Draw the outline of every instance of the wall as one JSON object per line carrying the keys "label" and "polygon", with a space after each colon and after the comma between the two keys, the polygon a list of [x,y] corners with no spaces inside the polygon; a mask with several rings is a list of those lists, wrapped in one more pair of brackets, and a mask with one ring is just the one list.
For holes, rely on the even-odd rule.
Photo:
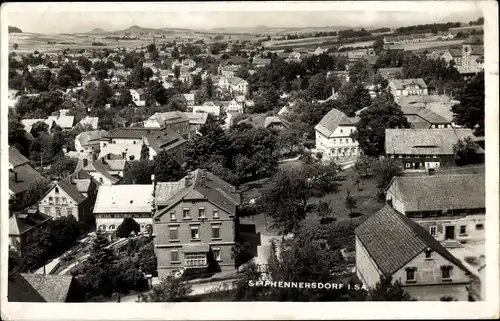
{"label": "wall", "polygon": [[454,298],[459,301],[468,301],[469,294],[467,288],[467,284],[443,284],[441,285],[417,286],[403,286],[404,290],[408,292],[411,296],[419,301],[440,301],[440,298],[444,296],[450,296]]}
{"label": "wall", "polygon": [[356,236],[355,246],[356,252],[356,273],[359,279],[368,287],[373,287],[376,283],[380,281],[381,272],[371,258],[362,244]]}
{"label": "wall", "polygon": [[109,186],[113,185],[112,181],[110,180],[105,176],[101,173],[96,171],[89,171],[88,173],[100,184],[105,186]]}
{"label": "wall", "polygon": [[[68,215],[68,209],[72,211],[71,215],[78,221],[83,217],[80,216],[84,215],[83,210],[84,201],[80,206],[81,209],[79,213],[79,207],[77,203],[73,201],[69,195],[62,189],[58,187],[60,193],[55,193],[55,187],[38,203],[39,211],[45,214],[49,215],[53,218],[56,218]],[[60,209],[61,211],[60,216],[57,216],[56,209]],[[65,198],[68,204],[63,205],[62,199]],[[59,199],[59,205],[57,205],[55,201],[57,196]],[[49,203],[49,197],[52,197],[52,204]]]}
{"label": "wall", "polygon": [[[419,163],[419,169],[425,170],[427,167],[431,168],[435,168],[455,166],[455,163],[453,155],[397,155],[392,155],[392,154],[387,157],[398,159],[402,161],[402,165],[404,170],[410,170],[414,169],[414,163]],[[411,163],[408,168],[406,163]]]}
{"label": "wall", "polygon": [[[114,213],[112,214],[95,214],[96,220],[96,228],[99,230],[102,224],[106,226],[106,231],[114,231],[123,221],[124,217],[132,217],[141,227],[141,232],[147,232],[146,225],[152,225],[153,221],[150,213],[141,213],[133,214],[135,213],[119,214]],[[110,229],[111,224],[115,226],[115,229]]]}
{"label": "wall", "polygon": [[[446,226],[455,226],[455,240],[467,243],[470,243],[484,242],[485,238],[485,232],[484,228],[485,224],[485,215],[478,214],[476,215],[462,215],[455,217],[451,216],[443,217],[411,218],[422,226],[430,233],[431,227],[435,225],[437,233],[434,237],[438,240],[442,241],[445,239],[445,235],[444,231]],[[466,226],[466,233],[462,235],[460,233],[460,226]],[[483,229],[477,229],[477,224],[483,224]]]}
{"label": "wall", "polygon": [[[358,150],[359,143],[354,141],[349,135],[356,130],[354,126],[340,126],[328,137],[327,137],[317,131],[316,132],[316,148],[322,150],[329,155],[336,157],[344,156],[344,154],[337,149],[343,148],[341,149],[348,148],[348,150],[344,152],[346,156],[347,155],[358,155],[359,151]],[[339,141],[342,140],[342,143]],[[351,149],[354,148],[354,151]]]}
{"label": "wall", "polygon": [[402,200],[402,196],[397,186],[397,182],[395,179],[387,191],[386,196],[386,200],[389,201],[389,199],[392,203],[392,207],[399,212],[404,214],[405,213],[404,208],[404,204]]}

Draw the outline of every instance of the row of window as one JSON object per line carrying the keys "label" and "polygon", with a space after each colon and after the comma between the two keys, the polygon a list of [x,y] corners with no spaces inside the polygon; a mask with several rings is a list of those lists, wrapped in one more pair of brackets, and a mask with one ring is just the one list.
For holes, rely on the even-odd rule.
{"label": "row of window", "polygon": [[[103,224],[99,226],[99,230],[105,231],[107,230],[112,231],[116,230],[117,226],[113,224],[112,224],[108,226],[104,224]],[[143,231],[146,229],[148,229],[152,228],[150,224],[141,224],[140,226],[140,230]]]}
{"label": "row of window", "polygon": [[[467,226],[465,225],[461,225],[459,228],[459,235],[467,235]],[[437,236],[437,226],[430,226],[429,229],[430,234],[433,236]],[[484,225],[482,224],[476,224],[475,229],[478,230],[484,230]]]}
{"label": "row of window", "polygon": [[[182,213],[182,218],[185,219],[191,219],[191,210],[188,208],[183,208]],[[204,207],[200,207],[199,209],[198,207],[198,219],[202,219],[207,218],[206,216],[206,212]],[[212,217],[213,219],[217,219],[221,218],[219,216],[218,209],[214,208],[212,211]],[[170,220],[174,221],[177,220],[177,215],[175,210],[174,210],[170,212]]]}
{"label": "row of window", "polygon": [[409,158],[437,158],[437,155],[390,155],[390,158]]}
{"label": "row of window", "polygon": [[332,148],[331,150],[331,154],[356,154],[356,148]]}
{"label": "row of window", "polygon": [[[49,197],[48,200],[49,204],[54,205],[68,205],[68,201],[66,197],[59,197],[55,196],[57,197]],[[58,193],[57,191],[56,194]]]}
{"label": "row of window", "polygon": [[[61,208],[57,208],[55,209],[56,215],[56,217],[61,217],[63,212]],[[65,208],[66,217],[67,216],[73,215],[73,209],[71,208]],[[48,215],[50,215],[50,213],[51,207],[45,207],[44,209],[44,213]]]}
{"label": "row of window", "polygon": [[[211,237],[213,240],[217,240],[221,239],[221,229],[220,225],[212,225],[211,228]],[[200,240],[200,227],[198,226],[190,226],[190,236],[191,240],[195,241],[196,240]],[[170,227],[169,230],[169,240],[172,241],[179,241],[179,236],[178,227]]]}
{"label": "row of window", "polygon": [[[345,138],[345,143],[350,143],[350,142],[354,143],[355,142],[352,138],[351,141],[349,138]],[[339,139],[339,143],[341,144],[344,143],[343,139]],[[334,138],[333,141],[333,143],[336,143],[337,141],[338,140]],[[341,132],[342,134],[342,130],[340,130]],[[351,131],[352,133],[352,130]]]}
{"label": "row of window", "polygon": [[[415,267],[408,267],[410,268],[406,268],[406,281],[414,283],[417,282],[416,275],[417,268]],[[442,280],[446,281],[451,280],[451,274],[453,267],[451,266],[441,266],[441,276]],[[430,253],[430,251],[426,253],[426,259],[427,257],[427,253]]]}
{"label": "row of window", "polygon": [[[207,253],[185,253],[184,255],[185,265],[191,267],[205,267],[207,264]],[[179,251],[178,249],[174,249],[170,251],[170,257],[171,263],[180,263]],[[220,252],[220,248],[212,248],[213,258],[217,261],[221,261]]]}

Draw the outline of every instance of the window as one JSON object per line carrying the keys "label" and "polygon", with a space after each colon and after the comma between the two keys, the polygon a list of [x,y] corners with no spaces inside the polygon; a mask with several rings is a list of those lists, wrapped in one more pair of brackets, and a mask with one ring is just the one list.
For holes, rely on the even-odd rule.
{"label": "window", "polygon": [[414,282],[416,281],[416,277],[415,272],[416,272],[416,268],[407,268],[406,271],[406,276],[407,282]]}
{"label": "window", "polygon": [[183,218],[185,219],[189,219],[190,217],[190,209],[188,208],[184,208],[183,211]]}
{"label": "window", "polygon": [[221,261],[220,253],[220,249],[218,248],[213,248],[212,250],[213,252],[214,260],[219,261]]}
{"label": "window", "polygon": [[342,143],[343,143],[343,139],[339,139],[339,142]]}
{"label": "window", "polygon": [[427,250],[426,248],[425,254],[425,258],[428,260],[432,258],[432,251],[429,247]]}
{"label": "window", "polygon": [[66,212],[68,216],[72,216],[73,214],[73,212],[71,208],[67,208],[66,211]]}
{"label": "window", "polygon": [[49,201],[48,199],[49,204],[54,204],[54,202],[53,197],[49,197]]}
{"label": "window", "polygon": [[55,193],[58,194],[59,194],[59,188],[57,187],[55,187]]}
{"label": "window", "polygon": [[452,267],[450,266],[443,266],[441,267],[442,275],[442,279],[446,280],[451,278],[451,271]]}
{"label": "window", "polygon": [[212,239],[219,239],[221,238],[220,231],[220,225],[212,225]]}
{"label": "window", "polygon": [[399,157],[401,160],[402,156],[403,155],[398,155],[398,159]]}
{"label": "window", "polygon": [[179,239],[178,234],[178,228],[176,227],[172,227],[169,229],[170,233],[169,237],[170,241],[174,240],[178,240]]}
{"label": "window", "polygon": [[201,218],[205,218],[205,208],[199,208],[198,211],[198,217]]}
{"label": "window", "polygon": [[461,225],[460,228],[460,235],[465,235],[467,234],[466,229],[466,225]]}
{"label": "window", "polygon": [[68,203],[67,202],[67,198],[63,197],[62,198],[62,205],[67,205]]}
{"label": "window", "polygon": [[476,230],[483,230],[484,229],[484,225],[482,224],[477,224],[476,226]]}
{"label": "window", "polygon": [[340,129],[340,133],[343,133],[343,129]]}
{"label": "window", "polygon": [[437,155],[434,155],[431,157],[436,158],[437,158]]}
{"label": "window", "polygon": [[346,142],[347,143],[349,143],[349,139],[347,137]]}
{"label": "window", "polygon": [[336,143],[336,139],[333,139],[333,143]]}
{"label": "window", "polygon": [[115,230],[116,228],[116,226],[114,225],[110,225],[109,228],[109,230]]}
{"label": "window", "polygon": [[218,209],[213,209],[213,218],[215,219],[219,218]]}
{"label": "window", "polygon": [[191,228],[191,239],[194,240],[198,240],[200,239],[199,232],[199,228],[198,226],[194,226],[192,227]]}
{"label": "window", "polygon": [[171,211],[170,214],[170,219],[172,220],[176,220],[176,215],[175,211]]}
{"label": "window", "polygon": [[60,208],[56,208],[56,217],[61,217],[61,209]]}
{"label": "window", "polygon": [[99,182],[102,183],[104,182],[102,177],[99,177]]}
{"label": "window", "polygon": [[180,262],[179,257],[179,251],[177,250],[171,250],[170,253],[171,257],[170,257],[171,259],[172,264],[174,262]]}
{"label": "window", "polygon": [[405,163],[405,166],[406,168],[410,168],[411,167],[411,163]]}
{"label": "window", "polygon": [[206,253],[186,253],[185,256],[185,264],[186,266],[195,267],[199,266],[202,267],[207,265],[207,257]]}
{"label": "window", "polygon": [[405,156],[407,159],[411,157],[410,155],[405,155]]}
{"label": "window", "polygon": [[436,236],[437,232],[437,226],[431,226],[430,228],[430,232],[431,236]]}
{"label": "window", "polygon": [[59,197],[55,197],[55,204],[58,205],[60,204],[60,198]]}

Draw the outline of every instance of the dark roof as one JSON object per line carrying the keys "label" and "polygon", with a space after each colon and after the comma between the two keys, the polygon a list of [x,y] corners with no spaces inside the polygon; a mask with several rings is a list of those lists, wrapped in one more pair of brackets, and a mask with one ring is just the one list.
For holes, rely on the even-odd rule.
{"label": "dark roof", "polygon": [[369,218],[355,230],[355,234],[372,259],[383,274],[388,275],[392,275],[404,266],[424,250],[430,248],[461,269],[469,273],[468,269],[421,226],[415,222],[398,212],[387,204],[380,210]]}
{"label": "dark roof", "polygon": [[22,155],[16,148],[9,146],[9,162],[11,165],[11,166],[15,168],[15,167],[29,163],[29,159]]}
{"label": "dark roof", "polygon": [[[9,170],[9,189],[12,193],[16,194],[21,193],[29,189],[30,185],[36,181],[41,180],[46,180],[41,174],[29,165],[25,164],[26,165],[21,165],[17,167],[12,170]],[[15,179],[15,173],[17,173],[17,182]]]}
{"label": "dark roof", "polygon": [[166,207],[156,212],[154,216],[156,217],[167,213],[170,208],[182,200],[195,200],[204,199],[219,207],[225,211],[232,215],[236,215],[236,208],[241,202],[240,194],[236,190],[234,186],[228,183],[211,173],[203,169],[197,169],[186,176],[186,187],[182,189],[170,197],[166,203]]}
{"label": "dark roof", "polygon": [[86,200],[86,198],[82,193],[78,191],[77,186],[76,184],[71,183],[69,179],[65,180],[61,180],[57,185],[68,194],[68,196],[72,198],[77,204],[79,204]]}
{"label": "dark roof", "polygon": [[395,177],[392,183],[397,189],[397,195],[404,204],[405,211],[430,211],[443,210],[466,209],[480,209],[485,208],[485,177],[483,172],[479,174],[441,175],[425,176],[417,176]]}
{"label": "dark roof", "polygon": [[424,120],[432,124],[449,124],[450,122],[440,115],[435,113],[432,111],[424,107],[403,107],[405,108],[401,108],[405,116],[411,115],[415,115]]}
{"label": "dark roof", "polygon": [[15,213],[9,218],[9,235],[16,236],[16,235],[20,236],[29,231],[33,228],[42,225],[51,219],[51,217],[40,212],[36,209],[25,209],[25,210]]}
{"label": "dark roof", "polygon": [[125,128],[118,128],[111,131],[103,138],[135,138],[140,139],[151,134],[160,134],[165,130],[159,129],[139,127],[127,127]]}
{"label": "dark roof", "polygon": [[315,130],[319,131],[322,134],[326,136],[330,136],[336,129],[339,125],[353,125],[351,119],[347,117],[344,113],[336,109],[333,109],[329,111],[315,127]]}
{"label": "dark roof", "polygon": [[9,283],[9,287],[8,291],[9,301],[18,302],[65,302],[67,301],[70,288],[73,282],[73,277],[65,275],[29,274],[22,273],[19,275],[13,276]]}
{"label": "dark roof", "polygon": [[186,141],[182,136],[174,131],[169,129],[165,129],[165,130],[151,134],[146,136],[147,142],[150,147],[158,153],[163,150],[167,150],[167,151],[185,143]]}

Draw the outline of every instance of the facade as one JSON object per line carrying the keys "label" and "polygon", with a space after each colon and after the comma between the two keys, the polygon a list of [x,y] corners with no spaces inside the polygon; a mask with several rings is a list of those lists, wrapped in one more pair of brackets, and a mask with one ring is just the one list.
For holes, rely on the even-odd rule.
{"label": "facade", "polygon": [[356,159],[359,154],[359,143],[353,140],[350,136],[356,130],[354,121],[343,113],[337,109],[333,109],[325,115],[315,128],[316,136],[316,149],[317,149],[335,160],[339,160]]}
{"label": "facade", "polygon": [[191,130],[191,136],[193,136],[198,133],[201,127],[202,126],[206,124],[208,117],[208,113],[204,113],[200,112],[194,113],[185,112],[184,115],[189,119],[189,123]]}
{"label": "facade", "polygon": [[436,240],[451,244],[462,243],[484,243],[485,235],[484,229],[485,223],[485,178],[484,174],[440,175],[424,176],[394,177],[386,193],[387,202],[395,209],[420,225],[433,236]]}
{"label": "facade", "polygon": [[[436,169],[442,167],[447,167],[455,165],[453,145],[467,137],[470,137],[476,141],[471,129],[457,128],[441,128],[439,129],[385,129],[385,146],[386,156],[392,158],[400,160],[405,170],[426,170],[431,168]],[[484,154],[484,150],[478,149],[477,153]]]}
{"label": "facade", "polygon": [[169,129],[175,132],[180,135],[185,139],[189,139],[191,130],[190,131],[189,119],[185,115],[185,114],[179,111],[173,111],[169,112],[161,113],[156,113],[144,122],[144,127],[149,128],[162,128]]}
{"label": "facade", "polygon": [[84,172],[93,178],[100,185],[108,186],[118,184],[123,177],[124,171],[130,166],[124,155],[119,155],[107,154],[102,157],[97,159],[87,158],[80,159],[77,165],[77,172],[80,171]]}
{"label": "facade", "polygon": [[131,89],[129,90],[132,97],[132,100],[135,105],[139,107],[141,106],[145,106],[145,94],[143,89]]}
{"label": "facade", "polygon": [[425,82],[421,77],[416,79],[392,79],[389,83],[388,88],[394,97],[414,95],[428,95],[428,88]]}
{"label": "facade", "polygon": [[97,230],[110,234],[114,233],[123,220],[128,217],[134,219],[140,226],[140,232],[148,232],[151,228],[152,224],[153,196],[153,184],[146,185],[124,185],[100,186],[99,189],[93,212],[95,216]]}
{"label": "facade", "polygon": [[219,119],[221,111],[221,106],[213,105],[214,104],[210,105],[207,104],[200,106],[193,106],[192,113],[204,113],[211,114],[216,118],[214,119]]}
{"label": "facade", "polygon": [[356,262],[356,276],[369,288],[373,288],[383,275],[392,276],[393,281],[399,280],[404,290],[408,292],[412,297],[420,301],[439,301],[444,296],[450,296],[459,301],[468,301],[468,287],[470,271],[455,257],[423,228],[391,207],[387,205],[370,217],[355,230]]}
{"label": "facade", "polygon": [[43,228],[43,225],[52,219],[51,217],[39,212],[37,209],[29,208],[16,213],[12,214],[9,219],[9,248],[16,251],[22,255],[26,241],[31,233],[35,230],[39,228]]}
{"label": "facade", "polygon": [[154,216],[154,235],[155,249],[158,260],[158,273],[160,277],[179,270],[193,272],[223,271],[235,269],[235,263],[231,256],[231,248],[235,244],[236,232],[236,209],[241,203],[240,196],[236,191],[235,187],[225,182],[206,170],[198,169],[179,181],[162,187],[162,192],[156,191],[156,210]]}

